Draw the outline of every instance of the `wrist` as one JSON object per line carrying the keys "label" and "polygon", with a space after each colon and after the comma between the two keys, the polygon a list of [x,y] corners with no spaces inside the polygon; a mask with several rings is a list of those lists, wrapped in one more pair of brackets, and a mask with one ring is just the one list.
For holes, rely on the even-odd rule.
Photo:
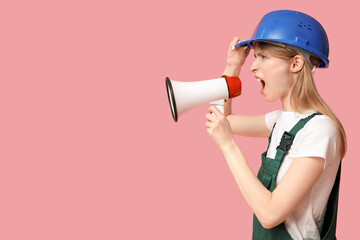
{"label": "wrist", "polygon": [[224,143],[219,146],[221,150],[223,153],[231,151],[237,146],[235,141],[232,137],[232,139]]}
{"label": "wrist", "polygon": [[232,76],[239,76],[241,69],[240,67],[226,66],[225,71],[224,69],[223,75]]}

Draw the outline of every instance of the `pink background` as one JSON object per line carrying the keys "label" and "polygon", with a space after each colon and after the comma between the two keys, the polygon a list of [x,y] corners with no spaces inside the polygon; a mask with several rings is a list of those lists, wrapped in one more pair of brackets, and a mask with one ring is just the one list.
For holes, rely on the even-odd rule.
{"label": "pink background", "polygon": [[[357,235],[360,197],[357,177],[360,164],[357,153],[356,137],[360,138],[357,114],[359,102],[358,83],[358,47],[355,43],[359,39],[358,24],[358,7],[353,0],[335,1],[217,1],[127,1],[51,1],[15,1],[3,1],[0,5],[1,37],[0,133],[0,239],[232,239],[251,239],[252,213],[241,195],[220,151],[208,136],[204,125],[207,106],[202,106],[182,116],[176,125],[172,119],[165,89],[165,76],[182,81],[204,80],[219,77],[223,72],[228,44],[236,36],[248,38],[259,20],[267,12],[280,9],[294,9],[313,15],[321,22],[327,31],[331,44],[329,69],[315,72],[320,93],[338,115],[347,131],[349,149],[343,164],[337,235],[339,239],[352,239]],[[248,69],[253,58],[251,54],[240,75],[243,82],[243,95],[234,100],[234,113],[257,114],[274,110],[280,107],[279,103],[267,104],[259,93],[260,87]],[[235,137],[255,173],[259,169],[260,155],[266,146],[266,140]]]}

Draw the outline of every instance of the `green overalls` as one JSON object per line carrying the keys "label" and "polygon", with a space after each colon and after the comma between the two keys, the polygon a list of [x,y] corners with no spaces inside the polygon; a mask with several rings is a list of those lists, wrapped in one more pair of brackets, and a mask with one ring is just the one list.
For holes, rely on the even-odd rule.
{"label": "green overalls", "polygon": [[[320,113],[315,113],[302,119],[288,132],[285,131],[278,147],[275,159],[273,159],[266,157],[271,140],[271,134],[268,141],[267,151],[262,154],[262,164],[258,173],[258,178],[266,188],[272,192],[276,187],[276,178],[280,165],[290,148],[297,132],[302,129],[309,120]],[[327,240],[335,240],[336,238],[335,234],[336,230],[338,200],[340,176],[341,170],[341,160],[340,163],[335,182],[329,198],[320,239]],[[284,222],[277,226],[271,229],[264,229],[254,214],[253,221],[253,233],[252,240],[285,240],[292,239],[285,227]]]}

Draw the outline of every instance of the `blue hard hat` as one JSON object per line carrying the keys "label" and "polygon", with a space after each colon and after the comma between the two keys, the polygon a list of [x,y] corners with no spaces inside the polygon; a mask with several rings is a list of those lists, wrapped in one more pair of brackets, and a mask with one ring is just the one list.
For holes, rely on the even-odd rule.
{"label": "blue hard hat", "polygon": [[281,10],[275,11],[266,14],[258,24],[250,40],[243,41],[236,44],[235,47],[247,45],[253,46],[254,41],[267,41],[281,43],[286,45],[290,48],[293,46],[300,48],[321,59],[322,61],[319,67],[322,68],[327,68],[329,64],[329,44],[327,35],[321,24],[314,18],[306,14],[300,12],[289,10]]}

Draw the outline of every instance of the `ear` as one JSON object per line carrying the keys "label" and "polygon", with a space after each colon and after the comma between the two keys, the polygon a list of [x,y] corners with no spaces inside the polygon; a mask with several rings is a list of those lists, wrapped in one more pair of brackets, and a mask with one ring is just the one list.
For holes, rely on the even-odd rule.
{"label": "ear", "polygon": [[300,55],[296,55],[296,56],[292,58],[292,61],[290,67],[290,71],[294,73],[296,73],[300,71],[303,67],[305,63],[304,61],[305,61],[303,57]]}

